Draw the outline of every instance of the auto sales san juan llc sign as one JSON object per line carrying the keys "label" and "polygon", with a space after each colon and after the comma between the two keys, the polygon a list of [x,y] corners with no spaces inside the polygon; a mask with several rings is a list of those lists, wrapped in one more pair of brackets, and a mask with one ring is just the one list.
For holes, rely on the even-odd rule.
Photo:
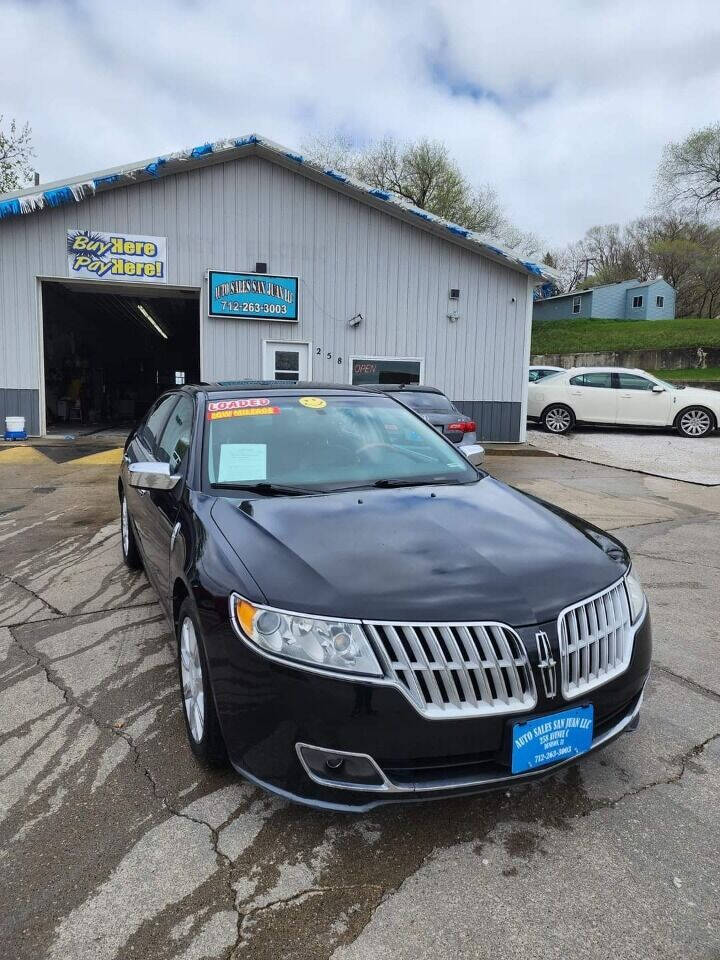
{"label": "auto sales san juan llc sign", "polygon": [[72,229],[67,231],[68,276],[80,279],[152,283],[167,283],[166,238],[143,236],[117,232],[102,232]]}
{"label": "auto sales san juan llc sign", "polygon": [[209,271],[209,316],[214,317],[240,318],[298,322],[298,281],[297,277],[273,276],[262,274]]}

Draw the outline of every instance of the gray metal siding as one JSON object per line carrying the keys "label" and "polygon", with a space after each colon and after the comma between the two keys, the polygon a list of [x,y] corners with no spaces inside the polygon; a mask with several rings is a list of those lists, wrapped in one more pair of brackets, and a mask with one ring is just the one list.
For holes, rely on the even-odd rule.
{"label": "gray metal siding", "polygon": [[[0,222],[0,386],[38,389],[41,378],[36,276],[66,278],[65,234],[68,228],[115,230],[168,237],[168,285],[202,288],[207,269],[253,271],[256,261],[266,261],[271,274],[299,276],[300,320],[299,324],[206,318],[204,296],[201,317],[202,376],[207,380],[262,376],[262,343],[264,339],[310,340],[313,344],[313,378],[349,383],[350,356],[424,357],[424,381],[466,401],[522,402],[527,360],[526,313],[528,290],[527,277],[264,159],[247,158],[106,192],[80,203]],[[448,300],[449,287],[460,287],[462,297],[457,305]],[[360,311],[365,319],[357,328],[348,327],[348,319]],[[453,324],[446,317],[456,307],[461,318]],[[113,282],[111,290],[121,294],[122,286]]]}
{"label": "gray metal siding", "polygon": [[520,403],[496,401],[470,401],[456,400],[455,403],[459,410],[476,421],[477,429],[477,438],[481,441],[503,441],[516,438],[519,434],[522,425],[521,420],[522,412]]}
{"label": "gray metal siding", "polygon": [[25,417],[25,428],[27,433],[31,435],[37,435],[40,429],[39,418],[39,390],[4,388],[0,387],[0,435],[4,433],[5,427],[5,416],[20,416]]}

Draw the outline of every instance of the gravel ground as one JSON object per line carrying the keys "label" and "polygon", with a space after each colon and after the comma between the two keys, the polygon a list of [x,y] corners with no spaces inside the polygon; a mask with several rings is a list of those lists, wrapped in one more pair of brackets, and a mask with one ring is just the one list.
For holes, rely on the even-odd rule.
{"label": "gravel ground", "polygon": [[567,435],[557,436],[540,429],[528,429],[528,442],[537,448],[568,457],[620,468],[630,469],[656,476],[709,485],[720,485],[720,433],[701,439],[688,439],[673,433],[659,433],[637,430],[603,430],[595,428],[579,428]]}

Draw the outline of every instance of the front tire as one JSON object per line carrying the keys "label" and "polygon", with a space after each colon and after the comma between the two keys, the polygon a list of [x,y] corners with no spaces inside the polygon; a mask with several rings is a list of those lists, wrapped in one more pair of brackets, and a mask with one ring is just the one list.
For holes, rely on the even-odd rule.
{"label": "front tire", "polygon": [[575,423],[575,418],[572,410],[564,404],[553,404],[546,408],[542,413],[541,421],[545,429],[549,432],[557,435],[561,435],[569,432],[573,427]]}
{"label": "front tire", "polygon": [[197,613],[191,601],[187,598],[180,608],[176,628],[178,648],[178,667],[184,718],[189,745],[195,757],[207,766],[224,766],[227,760],[227,754],[216,710]]}
{"label": "front tire", "polygon": [[127,567],[131,569],[138,569],[143,565],[135,537],[124,491],[120,492],[120,521],[121,543],[123,559]]}
{"label": "front tire", "polygon": [[676,422],[676,428],[681,435],[690,438],[699,438],[707,436],[714,430],[716,425],[713,415],[709,411],[702,407],[689,407],[678,415]]}

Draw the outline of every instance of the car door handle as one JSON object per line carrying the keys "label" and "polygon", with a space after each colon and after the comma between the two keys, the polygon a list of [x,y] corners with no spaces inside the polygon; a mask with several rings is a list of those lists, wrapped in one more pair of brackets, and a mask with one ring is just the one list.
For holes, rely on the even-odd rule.
{"label": "car door handle", "polygon": [[629,392],[627,393],[622,393],[619,395],[623,398],[632,398],[633,394],[634,393]]}

